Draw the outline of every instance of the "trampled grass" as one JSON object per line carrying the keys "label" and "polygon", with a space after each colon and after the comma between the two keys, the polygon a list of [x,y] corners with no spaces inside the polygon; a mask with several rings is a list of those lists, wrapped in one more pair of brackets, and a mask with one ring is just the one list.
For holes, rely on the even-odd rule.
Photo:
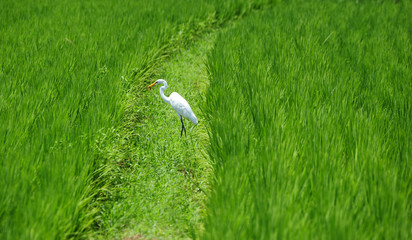
{"label": "trampled grass", "polygon": [[208,239],[411,239],[412,232],[411,115],[412,52],[410,15],[412,6],[408,1],[346,1],[289,1],[278,5],[264,14],[257,14],[238,23],[235,28],[220,35],[209,57],[210,87],[207,93],[205,112],[210,125],[210,154],[215,174],[203,238]]}
{"label": "trampled grass", "polygon": [[[101,203],[96,203],[110,178],[107,174],[106,158],[101,156],[96,143],[103,136],[109,136],[121,125],[125,116],[124,89],[138,82],[140,76],[165,55],[173,54],[174,46],[169,44],[180,37],[195,37],[181,32],[180,25],[191,27],[191,23],[204,22],[210,16],[220,16],[218,20],[228,19],[244,11],[251,5],[228,0],[223,4],[218,1],[129,1],[0,1],[0,157],[1,161],[0,178],[0,239],[56,239],[87,236],[95,226]],[[124,82],[122,76],[133,76],[131,82]]]}
{"label": "trampled grass", "polygon": [[[189,103],[199,120],[199,124],[195,128],[189,120],[184,120],[187,131],[187,137],[180,137],[181,123],[175,111],[161,99],[158,86],[153,87],[150,92],[146,87],[137,100],[140,119],[134,126],[134,135],[128,139],[130,148],[123,158],[119,158],[119,154],[115,154],[118,158],[113,160],[122,166],[117,171],[114,183],[114,191],[102,209],[101,228],[105,229],[104,238],[134,237],[149,238],[162,238],[185,239],[194,236],[200,229],[205,213],[205,205],[206,196],[205,192],[209,189],[208,183],[211,173],[210,165],[205,150],[205,146],[208,142],[205,128],[207,124],[203,119],[199,106],[202,103],[207,81],[207,74],[205,66],[206,54],[213,44],[214,36],[209,34],[205,38],[163,64],[153,81],[160,77],[167,80],[169,87],[165,92],[166,96],[175,91],[182,95]],[[107,145],[104,149],[112,149]]]}

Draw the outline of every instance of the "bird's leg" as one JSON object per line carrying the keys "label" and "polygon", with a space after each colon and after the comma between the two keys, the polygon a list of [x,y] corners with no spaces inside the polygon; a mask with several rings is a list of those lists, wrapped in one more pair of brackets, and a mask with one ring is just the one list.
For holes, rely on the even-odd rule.
{"label": "bird's leg", "polygon": [[183,124],[183,128],[185,133],[185,138],[186,136],[186,130]]}
{"label": "bird's leg", "polygon": [[186,135],[186,130],[184,126],[183,119],[184,118],[180,117],[182,125],[181,135],[181,137],[184,129],[185,133],[185,137]]}
{"label": "bird's leg", "polygon": [[182,123],[181,136],[182,138],[183,128],[183,124],[182,117],[180,117],[180,119]]}

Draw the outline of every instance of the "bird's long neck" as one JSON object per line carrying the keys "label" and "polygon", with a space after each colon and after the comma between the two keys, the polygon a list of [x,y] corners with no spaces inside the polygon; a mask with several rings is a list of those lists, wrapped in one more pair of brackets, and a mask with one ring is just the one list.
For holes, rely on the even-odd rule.
{"label": "bird's long neck", "polygon": [[168,96],[167,98],[164,94],[163,91],[167,89],[168,86],[167,83],[164,83],[164,85],[160,87],[159,92],[160,90],[160,94],[162,98],[166,103],[170,104],[170,100]]}

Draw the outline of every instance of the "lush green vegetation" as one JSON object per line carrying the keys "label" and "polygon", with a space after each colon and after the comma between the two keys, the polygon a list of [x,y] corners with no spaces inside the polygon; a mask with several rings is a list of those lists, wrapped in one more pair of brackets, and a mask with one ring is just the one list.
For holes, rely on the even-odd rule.
{"label": "lush green vegetation", "polygon": [[[0,187],[0,239],[129,238],[176,238],[243,239],[303,238],[316,239],[409,239],[412,234],[412,179],[410,166],[412,73],[412,26],[409,22],[412,4],[407,1],[287,1],[156,0],[152,1],[20,1],[2,0],[0,4]],[[200,119],[199,126],[193,127],[187,120],[188,138],[180,138],[180,123],[173,109],[161,100],[157,87],[150,92],[145,88],[158,77],[169,81],[168,95],[175,90],[186,98]]]}
{"label": "lush green vegetation", "polygon": [[289,1],[276,5],[273,9],[238,22],[235,27],[219,36],[208,60],[210,80],[205,109],[210,127],[210,153],[215,175],[203,239],[410,239],[412,235],[412,208],[411,139],[412,54],[410,14],[412,6],[409,1],[354,1]]}
{"label": "lush green vegetation", "polygon": [[115,164],[127,159],[128,155],[106,156],[107,150],[100,149],[102,141],[113,139],[125,125],[130,126],[135,106],[129,104],[130,96],[136,96],[138,84],[148,81],[153,69],[169,56],[193,40],[200,34],[246,12],[251,8],[259,5],[227,1],[223,4],[218,1],[130,1],[0,1],[0,28],[0,157],[1,161],[0,178],[0,239],[55,239],[86,236],[99,227],[101,212],[101,201],[109,197]]}

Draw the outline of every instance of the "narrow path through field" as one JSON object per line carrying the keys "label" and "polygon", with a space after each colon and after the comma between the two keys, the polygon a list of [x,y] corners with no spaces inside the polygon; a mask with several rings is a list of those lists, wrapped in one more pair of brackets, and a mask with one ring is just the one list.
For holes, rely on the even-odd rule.
{"label": "narrow path through field", "polygon": [[208,181],[211,171],[205,147],[208,143],[206,124],[203,118],[200,107],[208,82],[205,64],[208,51],[212,48],[216,33],[207,34],[197,41],[188,49],[183,51],[162,65],[153,80],[160,78],[167,80],[169,87],[164,94],[169,95],[175,91],[181,95],[188,101],[199,120],[199,124],[195,128],[190,121],[186,120],[187,137],[180,137],[181,123],[175,111],[161,99],[158,85],[150,91],[146,91],[139,97],[137,106],[144,116],[137,124],[137,130],[128,141],[130,152],[128,161],[119,163],[118,175],[120,179],[115,180],[115,191],[105,207],[102,222],[102,227],[108,230],[108,236],[116,238],[126,238],[141,237],[145,238],[160,237],[187,238],[201,230],[201,221],[205,211],[204,206],[208,185]]}
{"label": "narrow path through field", "polygon": [[[104,169],[103,177],[108,178],[107,192],[101,192],[103,205],[99,209],[100,217],[96,225],[103,238],[145,239],[160,238],[196,238],[203,230],[203,220],[206,215],[205,203],[209,189],[209,182],[213,173],[206,151],[209,141],[206,129],[207,125],[201,111],[202,106],[205,102],[204,94],[208,85],[208,75],[206,67],[208,53],[212,50],[217,35],[235,25],[238,20],[247,15],[262,11],[271,4],[254,5],[233,15],[220,15],[213,13],[201,22],[189,22],[179,27],[178,35],[166,42],[164,48],[148,53],[146,64],[124,76],[124,118],[123,125],[108,134],[104,134],[98,144],[98,152],[108,162],[101,168]],[[165,79],[170,87],[164,92],[167,96],[176,91],[188,101],[200,121],[196,127],[190,121],[186,120],[187,137],[180,137],[181,123],[175,111],[161,99],[157,85],[150,92],[146,86],[160,78]]]}

